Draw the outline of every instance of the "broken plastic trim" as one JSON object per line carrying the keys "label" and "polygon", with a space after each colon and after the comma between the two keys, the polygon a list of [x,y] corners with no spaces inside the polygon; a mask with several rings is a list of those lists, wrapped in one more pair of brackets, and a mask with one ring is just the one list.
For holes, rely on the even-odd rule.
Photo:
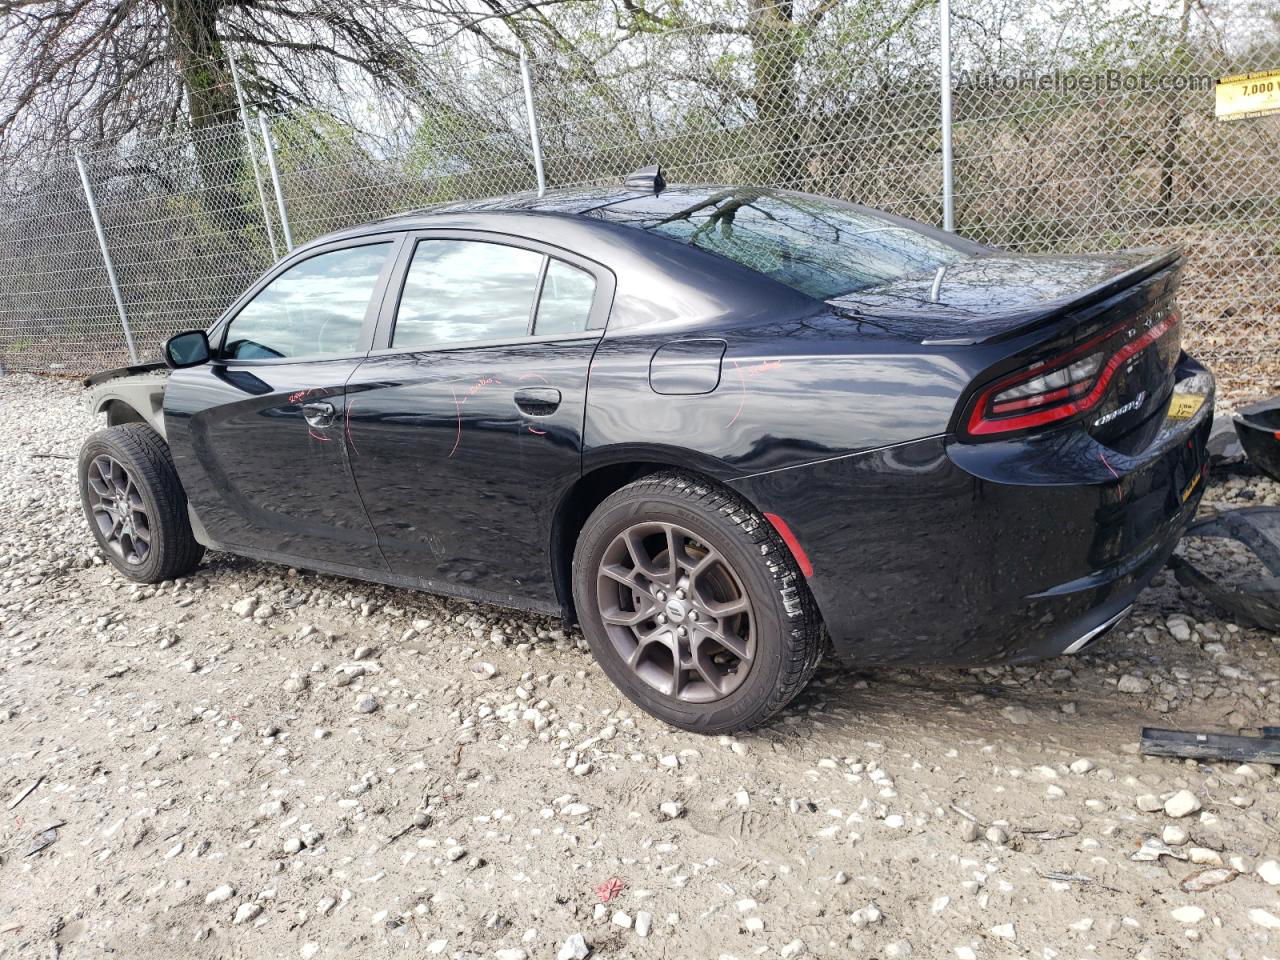
{"label": "broken plastic trim", "polygon": [[1270,572],[1269,576],[1232,585],[1220,584],[1182,557],[1172,557],[1170,563],[1180,584],[1196,589],[1217,606],[1237,617],[1273,633],[1280,632],[1280,506],[1259,506],[1231,510],[1198,520],[1191,524],[1184,535],[1235,539],[1250,549]]}

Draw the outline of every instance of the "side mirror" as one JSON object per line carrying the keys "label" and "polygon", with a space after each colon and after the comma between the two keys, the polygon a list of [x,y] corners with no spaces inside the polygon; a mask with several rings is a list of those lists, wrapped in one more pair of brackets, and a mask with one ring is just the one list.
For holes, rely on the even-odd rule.
{"label": "side mirror", "polygon": [[211,360],[211,349],[206,333],[202,330],[179,333],[167,341],[164,348],[165,363],[172,369],[180,369],[200,365]]}

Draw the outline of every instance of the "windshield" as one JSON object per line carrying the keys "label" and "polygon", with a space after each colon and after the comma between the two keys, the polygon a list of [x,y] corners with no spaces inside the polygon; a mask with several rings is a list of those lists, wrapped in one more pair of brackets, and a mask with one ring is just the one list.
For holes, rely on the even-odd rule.
{"label": "windshield", "polygon": [[653,197],[643,197],[595,209],[589,215],[660,234],[725,257],[814,298],[826,300],[974,257],[982,249],[978,245],[848,204],[801,194],[755,188],[734,188],[712,192],[677,188]]}

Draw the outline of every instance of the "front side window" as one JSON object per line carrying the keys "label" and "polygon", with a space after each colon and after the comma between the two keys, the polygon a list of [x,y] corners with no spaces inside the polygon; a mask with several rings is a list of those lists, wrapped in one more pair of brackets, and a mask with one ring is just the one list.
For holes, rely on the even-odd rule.
{"label": "front side window", "polygon": [[450,343],[518,338],[528,334],[544,255],[526,249],[480,241],[444,239],[419,240],[407,272],[395,322],[391,345],[396,348],[415,349]]}
{"label": "front side window", "polygon": [[268,284],[230,321],[224,342],[223,357],[237,359],[272,359],[358,352],[362,345],[361,334],[370,299],[392,244],[381,242],[317,254],[287,269]]}

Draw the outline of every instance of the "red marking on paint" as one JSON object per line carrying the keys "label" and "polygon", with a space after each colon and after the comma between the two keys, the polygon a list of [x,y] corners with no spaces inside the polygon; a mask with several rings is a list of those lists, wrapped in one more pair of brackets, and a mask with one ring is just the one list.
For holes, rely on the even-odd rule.
{"label": "red marking on paint", "polygon": [[741,387],[741,393],[739,405],[733,417],[726,425],[725,429],[733,425],[740,415],[745,405],[746,393],[746,382],[741,368],[735,358],[733,362],[739,378]]}
{"label": "red marking on paint", "polygon": [[532,378],[536,378],[549,385],[549,381],[546,377],[539,373],[526,373],[517,378],[521,381]]}
{"label": "red marking on paint", "polygon": [[528,426],[527,429],[530,433],[540,436],[545,436],[547,432],[543,430],[536,428],[532,426]]}
{"label": "red marking on paint", "polygon": [[795,559],[803,575],[807,578],[813,577],[814,569],[810,560],[792,531],[781,517],[772,513],[764,513],[765,517],[779,534]]}
{"label": "red marking on paint", "polygon": [[325,442],[331,442],[332,438],[328,438],[317,434],[310,428],[308,428],[308,432],[310,436],[314,439]]}
{"label": "red marking on paint", "polygon": [[1099,457],[1101,461],[1111,473],[1116,480],[1120,479],[1119,475],[1108,461],[1103,452],[1099,451]]}
{"label": "red marking on paint", "polygon": [[615,876],[598,885],[595,889],[596,894],[602,903],[607,903],[619,895],[625,887],[625,881],[620,878]]}
{"label": "red marking on paint", "polygon": [[459,398],[454,387],[450,387],[455,402],[457,429],[455,443],[448,457],[452,459],[460,444],[462,429],[462,419],[461,408],[464,403],[486,386],[503,383],[498,377],[486,377],[477,381],[471,386],[463,397]]}
{"label": "red marking on paint", "polygon": [[354,402],[348,402],[345,410],[344,427],[347,441],[353,451],[358,455],[358,450],[355,445],[351,429],[351,413],[354,406]]}
{"label": "red marking on paint", "polygon": [[1276,430],[1273,435],[1276,440],[1280,442],[1280,430]]}
{"label": "red marking on paint", "polygon": [[307,396],[314,391],[312,387],[307,389],[298,391],[290,395],[288,399],[288,404],[297,404]]}
{"label": "red marking on paint", "polygon": [[783,364],[779,358],[771,361],[765,361],[747,369],[748,375],[754,377],[777,369]]}

